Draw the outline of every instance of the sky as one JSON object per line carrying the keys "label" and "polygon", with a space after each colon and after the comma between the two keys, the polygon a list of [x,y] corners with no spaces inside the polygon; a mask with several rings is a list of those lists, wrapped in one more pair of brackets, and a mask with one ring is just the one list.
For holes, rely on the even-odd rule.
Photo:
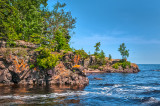
{"label": "sky", "polygon": [[[127,48],[130,54],[128,60],[134,63],[141,64],[160,64],[160,5],[160,0],[58,0],[60,2],[68,4],[65,8],[66,11],[71,11],[73,17],[77,17],[76,27],[73,31],[76,33],[72,36],[70,44],[76,49],[83,49],[88,52],[94,53],[94,46],[96,42],[101,42],[101,48],[105,53],[108,58],[109,53],[113,56],[111,57],[115,59],[122,58],[118,50],[121,43],[125,43]],[[50,11],[57,0],[52,0],[48,0],[48,4]]]}

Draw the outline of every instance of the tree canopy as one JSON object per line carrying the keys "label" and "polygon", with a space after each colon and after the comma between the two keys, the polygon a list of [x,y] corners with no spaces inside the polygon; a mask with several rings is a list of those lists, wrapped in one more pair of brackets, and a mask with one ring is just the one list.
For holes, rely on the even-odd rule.
{"label": "tree canopy", "polygon": [[[9,43],[13,42],[17,40],[23,40],[29,42],[31,42],[42,45],[46,45],[48,47],[53,47],[57,48],[54,50],[59,50],[67,47],[71,37],[70,34],[75,26],[76,18],[72,18],[71,12],[67,12],[63,9],[66,5],[67,4],[62,4],[58,2],[54,5],[52,10],[50,12],[47,7],[47,1],[49,0],[0,0],[0,38],[7,41]],[[56,41],[61,39],[61,42]],[[63,40],[65,44],[62,44],[62,42]]]}

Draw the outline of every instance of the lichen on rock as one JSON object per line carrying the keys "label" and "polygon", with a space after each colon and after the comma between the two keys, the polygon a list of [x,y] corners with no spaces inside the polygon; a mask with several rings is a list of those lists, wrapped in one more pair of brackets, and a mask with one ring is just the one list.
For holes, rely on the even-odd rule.
{"label": "lichen on rock", "polygon": [[[33,67],[31,67],[31,62],[33,65],[36,61],[36,56],[39,55],[38,53],[33,50],[33,48],[25,48],[21,47],[11,48],[2,48],[1,46],[0,51],[0,83],[7,84],[25,84],[33,85],[31,84],[43,85],[52,84],[65,85],[69,85],[84,86],[88,84],[90,82],[89,81],[85,74],[82,71],[84,70],[78,70],[78,68],[76,72],[73,71],[73,67],[74,63],[73,60],[74,54],[70,52],[71,53],[66,53],[63,57],[63,59],[58,62],[60,64],[57,64],[54,68],[50,69],[45,69],[45,70],[37,66]],[[64,61],[69,61],[67,62]],[[70,63],[68,64],[65,63]]]}

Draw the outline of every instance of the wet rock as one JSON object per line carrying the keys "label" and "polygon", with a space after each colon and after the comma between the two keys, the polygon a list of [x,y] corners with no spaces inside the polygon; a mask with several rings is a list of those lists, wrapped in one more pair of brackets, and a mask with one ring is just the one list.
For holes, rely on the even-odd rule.
{"label": "wet rock", "polygon": [[20,78],[18,74],[12,71],[11,73],[12,79],[11,81],[16,84],[18,84],[20,82]]}
{"label": "wet rock", "polygon": [[11,79],[12,81],[12,76],[8,70],[9,69],[3,69],[5,70],[1,70],[0,75],[0,83],[12,84],[10,83],[12,83]]}
{"label": "wet rock", "polygon": [[99,78],[94,77],[95,80],[101,80],[103,79]]}

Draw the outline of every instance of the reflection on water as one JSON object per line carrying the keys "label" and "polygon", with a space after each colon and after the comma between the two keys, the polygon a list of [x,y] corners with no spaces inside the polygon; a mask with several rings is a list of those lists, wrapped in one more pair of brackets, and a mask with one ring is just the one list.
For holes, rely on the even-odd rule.
{"label": "reflection on water", "polygon": [[[11,105],[27,104],[28,105],[32,104],[51,105],[89,105],[93,106],[98,105],[96,106],[117,105],[123,105],[121,106],[128,105],[134,105],[138,106],[140,105],[144,106],[149,105],[156,105],[154,106],[160,105],[160,71],[152,71],[154,70],[158,70],[160,69],[160,65],[139,65],[139,66],[141,70],[139,73],[130,74],[118,73],[99,73],[101,74],[96,73],[88,74],[88,77],[90,81],[89,85],[84,88],[80,88],[77,86],[58,86],[54,85],[50,86],[36,86],[30,85],[26,86],[22,85],[10,85],[12,86],[4,85],[0,85],[0,104]],[[97,78],[101,78],[103,80],[96,80],[95,77]]]}
{"label": "reflection on water", "polygon": [[80,90],[84,89],[79,87],[79,86],[59,85],[50,85],[46,86],[32,85],[13,85],[15,84],[11,85],[2,85],[1,83],[0,88],[0,95],[7,95],[12,94],[16,95],[31,94],[29,93],[34,94],[47,94],[55,92],[53,93],[59,93],[66,92],[68,90]]}
{"label": "reflection on water", "polygon": [[43,86],[31,85],[2,85],[1,83],[0,88],[0,104],[8,104],[9,102],[9,105],[18,104],[49,104],[59,104],[74,103],[78,103],[81,101],[79,100],[72,99],[67,101],[66,96],[70,94],[70,91],[74,92],[83,90],[83,88],[81,88],[78,86],[54,85]]}

